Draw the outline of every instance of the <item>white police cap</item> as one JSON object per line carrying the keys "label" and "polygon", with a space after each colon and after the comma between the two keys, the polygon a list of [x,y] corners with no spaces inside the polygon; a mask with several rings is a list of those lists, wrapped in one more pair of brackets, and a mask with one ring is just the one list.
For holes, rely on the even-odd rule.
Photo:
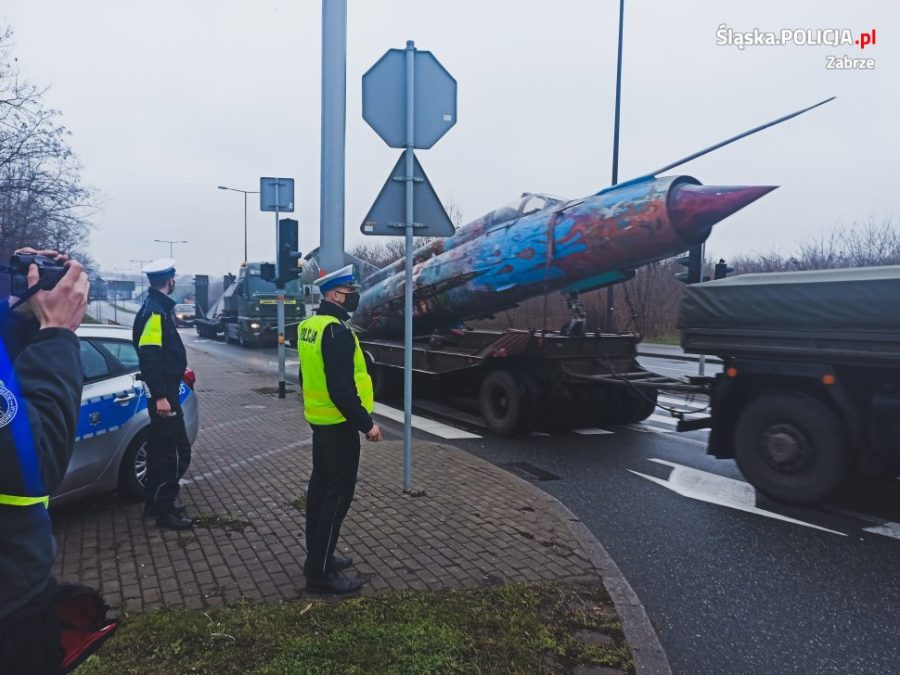
{"label": "white police cap", "polygon": [[176,260],[173,258],[160,258],[150,262],[143,268],[143,272],[152,280],[166,278],[175,276],[175,270]]}
{"label": "white police cap", "polygon": [[357,290],[360,286],[354,281],[353,268],[352,264],[347,266],[323,276],[314,281],[314,285],[319,287],[322,293],[338,286],[346,286]]}

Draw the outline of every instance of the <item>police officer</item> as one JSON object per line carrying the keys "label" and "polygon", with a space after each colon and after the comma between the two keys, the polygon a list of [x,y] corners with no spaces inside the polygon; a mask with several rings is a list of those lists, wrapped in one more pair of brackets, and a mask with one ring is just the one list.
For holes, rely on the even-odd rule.
{"label": "police officer", "polygon": [[185,349],[176,327],[174,311],[175,302],[170,298],[175,286],[175,259],[163,258],[151,262],[144,269],[150,284],[147,299],[136,316],[133,326],[133,341],[138,352],[141,375],[149,393],[148,406],[150,429],[147,447],[147,460],[145,516],[155,516],[159,527],[181,530],[191,528],[194,523],[184,515],[184,507],[178,503],[179,481],[187,470],[191,460],[191,448],[186,431],[179,396],[182,379],[187,366]]}
{"label": "police officer", "polygon": [[356,483],[360,452],[360,431],[371,441],[381,441],[381,429],[372,421],[373,399],[372,384],[359,343],[348,322],[359,301],[358,285],[354,283],[352,266],[347,266],[315,281],[323,297],[317,314],[303,321],[298,328],[298,351],[300,363],[305,417],[313,431],[313,466],[306,499],[306,534],[307,560],[304,568],[307,592],[340,594],[353,593],[361,588],[362,581],[345,577],[337,573],[353,564],[352,559],[334,556],[341,526],[351,504]]}
{"label": "police officer", "polygon": [[[74,333],[86,310],[89,283],[81,265],[54,252],[23,249],[18,253],[40,254],[66,263],[67,271],[52,290],[37,291],[21,309],[11,313],[4,301],[1,323],[3,343],[0,347],[0,530],[0,670],[4,675],[58,673],[62,656],[59,644],[60,627],[53,603],[57,584],[50,574],[56,550],[47,508],[49,499],[64,477],[74,446],[83,379],[78,339]],[[39,283],[38,268],[31,264],[27,277],[30,289]]]}

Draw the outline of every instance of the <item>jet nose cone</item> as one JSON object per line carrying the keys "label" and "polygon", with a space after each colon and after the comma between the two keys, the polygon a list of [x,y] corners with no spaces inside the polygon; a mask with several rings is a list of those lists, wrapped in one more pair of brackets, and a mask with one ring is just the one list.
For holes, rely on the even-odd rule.
{"label": "jet nose cone", "polygon": [[682,238],[691,243],[699,243],[707,238],[713,225],[734,213],[775,189],[778,186],[709,186],[690,184],[682,184],[674,187],[669,197],[669,212],[670,220],[674,228]]}

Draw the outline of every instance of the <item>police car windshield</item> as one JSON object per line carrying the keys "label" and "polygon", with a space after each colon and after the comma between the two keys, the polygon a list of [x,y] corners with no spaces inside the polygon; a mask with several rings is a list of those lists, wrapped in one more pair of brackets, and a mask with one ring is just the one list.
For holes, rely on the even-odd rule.
{"label": "police car windshield", "polygon": [[[248,288],[251,296],[274,295],[278,293],[274,282],[265,281],[259,275],[259,271],[250,269],[248,276]],[[299,280],[292,280],[286,285],[285,292],[288,295],[299,295],[300,291]]]}

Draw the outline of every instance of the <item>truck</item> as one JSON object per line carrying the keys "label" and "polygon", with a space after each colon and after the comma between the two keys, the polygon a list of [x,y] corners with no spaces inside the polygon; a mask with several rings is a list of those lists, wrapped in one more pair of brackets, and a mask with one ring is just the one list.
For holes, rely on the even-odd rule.
{"label": "truck", "polygon": [[[227,286],[222,296],[204,314],[199,307],[194,323],[199,336],[214,339],[224,335],[225,342],[237,342],[243,347],[277,344],[277,290],[274,282],[261,278],[261,262],[250,262],[242,264],[235,282]],[[304,298],[299,281],[295,279],[287,283],[285,290],[285,337],[292,344],[296,333],[296,325],[306,317]]]}
{"label": "truck", "polygon": [[681,344],[686,353],[714,355],[723,360],[723,371],[705,382],[711,401],[707,417],[679,422],[679,430],[710,428],[707,452],[718,458],[733,458],[748,481],[760,492],[782,503],[809,504],[828,499],[853,480],[878,476],[892,478],[900,474],[900,265],[866,268],[744,275],[688,286],[680,311]]}

